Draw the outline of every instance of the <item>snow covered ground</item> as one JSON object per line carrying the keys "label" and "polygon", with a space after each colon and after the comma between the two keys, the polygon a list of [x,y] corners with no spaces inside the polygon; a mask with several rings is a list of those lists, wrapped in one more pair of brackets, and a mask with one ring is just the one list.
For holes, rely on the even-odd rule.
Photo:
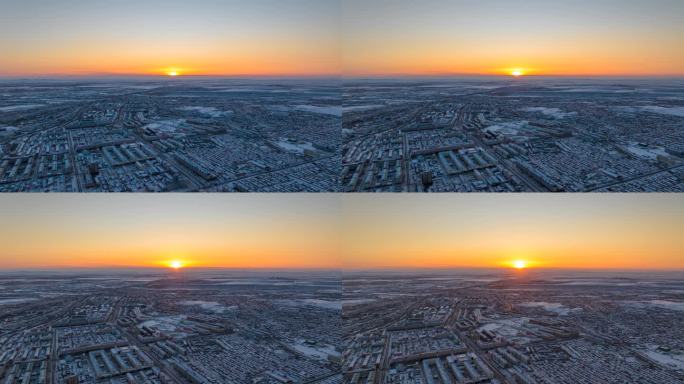
{"label": "snow covered ground", "polygon": [[614,107],[618,110],[629,113],[648,112],[666,115],[671,115],[675,116],[684,117],[684,107],[672,107],[650,106],[623,106],[619,107]]}
{"label": "snow covered ground", "polygon": [[494,125],[484,128],[484,132],[489,132],[497,134],[498,133],[506,135],[516,135],[520,130],[528,125],[528,121],[520,121],[518,122],[506,122]]}
{"label": "snow covered ground", "polygon": [[362,111],[370,110],[378,108],[385,106],[380,104],[376,104],[374,105],[367,105],[351,106],[343,107],[342,109],[344,113]]}
{"label": "snow covered ground", "polygon": [[228,307],[220,304],[221,303],[210,301],[205,301],[188,300],[179,302],[181,305],[192,306],[198,306],[203,309],[217,313],[223,313],[223,312],[236,309],[238,307],[232,306]]}
{"label": "snow covered ground", "polygon": [[318,152],[311,142],[294,142],[287,139],[281,139],[273,144],[277,146],[285,151],[302,155],[307,151]]}
{"label": "snow covered ground", "polygon": [[17,298],[13,299],[0,299],[0,305],[20,304],[23,303],[32,301],[37,300],[34,298]]}
{"label": "snow covered ground", "polygon": [[284,305],[289,306],[314,306],[327,309],[336,310],[342,310],[342,301],[336,301],[316,299],[302,299],[298,300],[278,300],[277,302]]}
{"label": "snow covered ground", "polygon": [[625,301],[624,303],[627,305],[643,308],[646,307],[656,307],[664,309],[668,309],[678,311],[684,311],[684,302],[677,302],[665,300],[652,300],[648,301]]}
{"label": "snow covered ground", "polygon": [[684,107],[670,107],[650,106],[641,107],[642,110],[649,112],[667,115],[672,115],[682,117],[684,117]]}
{"label": "snow covered ground", "polygon": [[549,312],[556,313],[556,314],[564,316],[577,309],[572,309],[565,306],[559,303],[537,302],[527,302],[519,305],[526,307],[540,307]]}
{"label": "snow covered ground", "polygon": [[27,104],[23,105],[19,105],[11,106],[0,107],[0,112],[8,112],[24,110],[31,109],[44,106],[44,104]]}
{"label": "snow covered ground", "polygon": [[329,356],[334,356],[338,357],[342,355],[335,350],[334,346],[328,345],[312,345],[308,343],[301,339],[299,339],[291,346],[296,350],[308,356],[316,358],[323,360],[327,360]]}
{"label": "snow covered ground", "polygon": [[177,131],[182,125],[186,123],[186,119],[177,119],[175,120],[163,120],[148,124],[143,128],[148,128],[154,130],[158,132],[167,133],[173,133]]}
{"label": "snow covered ground", "polygon": [[7,136],[5,135],[10,135],[14,133],[19,130],[19,128],[11,126],[0,126],[0,135]]}
{"label": "snow covered ground", "polygon": [[656,160],[658,156],[670,157],[663,147],[648,147],[640,145],[636,143],[632,143],[626,147],[627,150],[638,157],[649,160]]}
{"label": "snow covered ground", "polygon": [[662,351],[657,349],[658,346],[650,345],[648,350],[641,351],[649,357],[662,365],[681,371],[684,371],[684,354],[680,353],[668,352]]}
{"label": "snow covered ground", "polygon": [[154,319],[148,320],[139,324],[138,327],[141,328],[144,326],[164,332],[168,333],[173,332],[182,327],[182,323],[187,317],[183,315],[177,315],[175,316],[165,316],[155,317]]}
{"label": "snow covered ground", "polygon": [[303,105],[299,105],[294,107],[295,110],[314,113],[331,115],[341,117],[343,112],[343,108],[336,106],[323,106]]}
{"label": "snow covered ground", "polygon": [[233,113],[233,111],[223,111],[218,109],[214,107],[190,106],[186,106],[186,107],[179,108],[184,111],[188,111],[195,112],[215,118],[225,116]]}
{"label": "snow covered ground", "polygon": [[522,109],[523,111],[530,112],[539,112],[547,116],[552,117],[556,119],[562,119],[568,117],[577,115],[577,112],[564,112],[558,108],[536,107],[530,107]]}

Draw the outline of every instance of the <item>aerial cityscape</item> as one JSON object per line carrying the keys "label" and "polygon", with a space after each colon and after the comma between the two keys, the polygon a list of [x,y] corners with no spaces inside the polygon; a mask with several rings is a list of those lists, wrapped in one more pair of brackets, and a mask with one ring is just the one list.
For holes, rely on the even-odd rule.
{"label": "aerial cityscape", "polygon": [[564,194],[448,195],[444,196],[392,194],[379,199],[372,194],[345,195],[343,232],[346,240],[343,279],[343,325],[342,368],[344,384],[385,384],[529,384],[684,383],[684,265],[684,242],[679,233],[684,221],[684,208],[676,194]]}
{"label": "aerial cityscape", "polygon": [[602,271],[529,271],[516,269],[511,272],[488,270],[392,271],[345,273],[343,311],[344,336],[343,371],[345,383],[428,384],[486,383],[537,384],[614,383],[675,384],[684,382],[684,316],[684,277],[682,273],[651,273]]}
{"label": "aerial cityscape", "polygon": [[474,78],[348,80],[344,87],[342,191],[351,192],[684,192],[684,81],[680,79],[640,79],[535,77],[521,78],[511,76]]}
{"label": "aerial cityscape", "polygon": [[684,30],[677,17],[684,12],[684,2],[669,0],[657,0],[647,3],[634,0],[519,1],[493,0],[474,2],[465,0],[385,1],[349,0],[343,16],[344,35],[343,136],[341,190],[347,192],[680,192],[684,190],[684,55],[679,47]]}
{"label": "aerial cityscape", "polygon": [[[681,49],[683,3],[676,0],[579,0],[572,2],[521,0],[512,7],[508,1],[427,0],[423,2],[372,0],[294,0],[287,4],[273,0],[258,0],[254,2],[200,0],[196,7],[180,0],[112,3],[101,0],[69,0],[69,8],[44,0],[3,2],[0,13],[10,16],[0,29],[0,49],[5,53],[0,68],[0,192],[684,192],[684,56]],[[34,25],[35,15],[49,15],[51,22]]]}
{"label": "aerial cityscape", "polygon": [[193,3],[177,0],[123,0],[116,3],[100,0],[70,0],[60,4],[47,0],[1,2],[3,21],[0,25],[0,48],[3,52],[0,64],[0,192],[337,192],[341,161],[341,105],[339,80],[338,7],[337,0],[293,0],[286,3],[274,0],[241,1],[199,0]]}
{"label": "aerial cityscape", "polygon": [[87,384],[138,383],[367,384],[496,383],[500,384],[643,383],[681,383],[684,378],[683,316],[684,304],[683,209],[677,194],[502,194],[451,194],[435,200],[431,195],[390,194],[379,199],[377,194],[182,194],[142,195],[4,194],[0,202],[0,384]]}
{"label": "aerial cityscape", "polygon": [[160,270],[104,271],[51,271],[0,273],[0,383],[160,383],[340,383],[340,304],[341,286],[338,272],[285,272],[201,270],[185,271],[172,269],[168,273]]}
{"label": "aerial cityscape", "polygon": [[168,75],[166,78],[71,80],[0,80],[0,192],[173,192],[196,191],[235,192],[332,192],[337,190],[341,147],[339,88],[334,80],[299,79],[245,80],[235,79],[179,78]]}
{"label": "aerial cityscape", "polygon": [[684,25],[683,0],[1,0],[0,5],[0,384],[684,384]]}
{"label": "aerial cityscape", "polygon": [[341,384],[341,305],[342,285],[334,221],[333,196],[316,194],[309,197],[298,194],[269,195],[247,194],[187,194],[141,195],[117,194],[105,199],[102,195],[49,194],[7,194],[0,197],[0,244],[0,384],[208,384],[241,383],[264,384],[291,383]]}

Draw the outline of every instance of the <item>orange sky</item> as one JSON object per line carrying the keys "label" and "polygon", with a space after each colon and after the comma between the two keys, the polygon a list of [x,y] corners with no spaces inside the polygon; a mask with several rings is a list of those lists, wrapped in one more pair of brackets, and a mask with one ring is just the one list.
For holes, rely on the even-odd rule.
{"label": "orange sky", "polygon": [[190,267],[269,268],[370,268],[509,267],[514,260],[524,260],[532,267],[564,268],[669,269],[684,269],[684,237],[680,236],[684,223],[684,204],[678,194],[450,194],[446,195],[286,194],[207,195],[181,194],[150,195],[8,194],[0,195],[0,269],[60,267],[165,267],[175,259]]}
{"label": "orange sky", "polygon": [[343,261],[345,268],[375,268],[392,267],[415,268],[460,267],[509,267],[514,260],[526,260],[531,267],[566,268],[671,269],[684,269],[684,238],[680,235],[684,224],[684,205],[679,195],[637,194],[500,195],[487,194],[477,195],[452,194],[435,197],[421,195],[403,196],[344,196],[342,205],[344,242]]}
{"label": "orange sky", "polygon": [[526,74],[549,75],[684,76],[684,51],[682,47],[684,2],[677,0],[584,0],[562,1],[532,0],[495,0],[479,1],[457,0],[349,0],[344,3],[343,20],[343,72],[349,76],[371,75],[510,74],[512,68],[522,68]]}
{"label": "orange sky", "polygon": [[0,213],[3,219],[0,225],[0,268],[77,267],[144,267],[167,266],[170,261],[177,260],[190,267],[272,268],[339,268],[339,248],[336,224],[337,200],[331,195],[312,199],[304,194],[298,195],[116,195],[69,195],[0,195]]}
{"label": "orange sky", "polygon": [[28,0],[0,2],[0,76],[123,74],[166,74],[169,68],[176,68],[181,75],[288,75],[300,76],[335,75],[340,72],[339,47],[339,5],[337,0],[289,0],[285,2],[274,0],[197,0],[193,1],[171,0],[119,0],[115,2],[103,0]]}

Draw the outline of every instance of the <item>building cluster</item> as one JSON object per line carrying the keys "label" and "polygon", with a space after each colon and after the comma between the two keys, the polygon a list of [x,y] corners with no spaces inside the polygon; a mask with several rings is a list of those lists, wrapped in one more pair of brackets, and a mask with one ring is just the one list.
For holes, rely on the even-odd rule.
{"label": "building cluster", "polygon": [[[343,381],[340,371],[341,353],[340,280],[333,274],[283,276],[247,277],[215,272],[202,272],[189,276],[179,273],[153,272],[141,279],[138,275],[124,273],[105,277],[76,273],[35,277],[28,271],[25,276],[0,278],[0,288],[5,298],[0,303],[0,384],[184,384],[188,383],[339,384]],[[43,281],[51,289],[49,295],[42,295]],[[282,284],[288,279],[306,284]],[[30,281],[36,282],[32,290]]]}
{"label": "building cluster", "polygon": [[[29,83],[18,86],[2,86],[3,93],[0,104],[0,191],[115,192],[127,191],[142,192],[222,190],[227,191],[336,191],[339,177],[339,152],[341,137],[336,88],[324,81],[294,82],[286,86],[251,87],[234,81],[213,79],[178,85],[152,81],[148,84],[95,84],[100,92],[86,91],[81,82],[72,84]],[[15,105],[19,99],[32,99],[31,104]]]}
{"label": "building cluster", "polygon": [[[458,277],[458,273],[436,275],[378,272],[376,276],[348,274],[350,289],[345,292],[345,300],[350,303],[343,310],[345,337],[343,344],[342,367],[344,383],[355,384],[434,384],[457,384],[480,383],[498,384],[607,383],[680,383],[684,378],[684,346],[682,342],[682,321],[678,308],[684,300],[680,293],[666,289],[674,280],[643,275],[644,280],[633,284],[614,284],[622,278],[597,279],[573,286],[574,295],[567,295],[568,279],[539,279],[502,275],[496,279],[483,279],[481,283],[474,283],[470,276]],[[387,296],[390,291],[402,299]],[[371,317],[382,321],[370,321]]]}
{"label": "building cluster", "polygon": [[[569,83],[562,87],[541,82],[533,85],[519,85],[501,81],[478,91],[468,81],[444,80],[444,84],[365,81],[351,82],[345,86],[345,115],[343,121],[344,142],[342,156],[341,190],[346,191],[386,192],[391,191],[457,192],[558,191],[582,192],[591,191],[684,191],[684,144],[682,103],[673,97],[665,101],[659,96],[670,95],[670,87],[663,84],[637,84],[626,94],[622,86],[580,87]],[[419,98],[406,96],[412,91],[421,94]]]}

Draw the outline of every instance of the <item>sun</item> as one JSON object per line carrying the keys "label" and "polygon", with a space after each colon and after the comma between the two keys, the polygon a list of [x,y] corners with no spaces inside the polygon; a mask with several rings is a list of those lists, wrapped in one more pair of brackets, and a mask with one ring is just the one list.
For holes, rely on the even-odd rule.
{"label": "sun", "polygon": [[527,268],[528,265],[526,261],[524,260],[516,260],[512,262],[512,264],[513,268],[518,269],[523,269]]}
{"label": "sun", "polygon": [[172,260],[174,261],[169,262],[169,267],[173,269],[177,270],[183,267],[184,265],[182,261],[176,260]]}
{"label": "sun", "polygon": [[167,75],[171,77],[174,77],[179,76],[179,72],[177,71],[171,71],[167,72]]}
{"label": "sun", "polygon": [[513,69],[510,74],[515,77],[520,77],[524,75],[525,74],[523,70],[521,69]]}

